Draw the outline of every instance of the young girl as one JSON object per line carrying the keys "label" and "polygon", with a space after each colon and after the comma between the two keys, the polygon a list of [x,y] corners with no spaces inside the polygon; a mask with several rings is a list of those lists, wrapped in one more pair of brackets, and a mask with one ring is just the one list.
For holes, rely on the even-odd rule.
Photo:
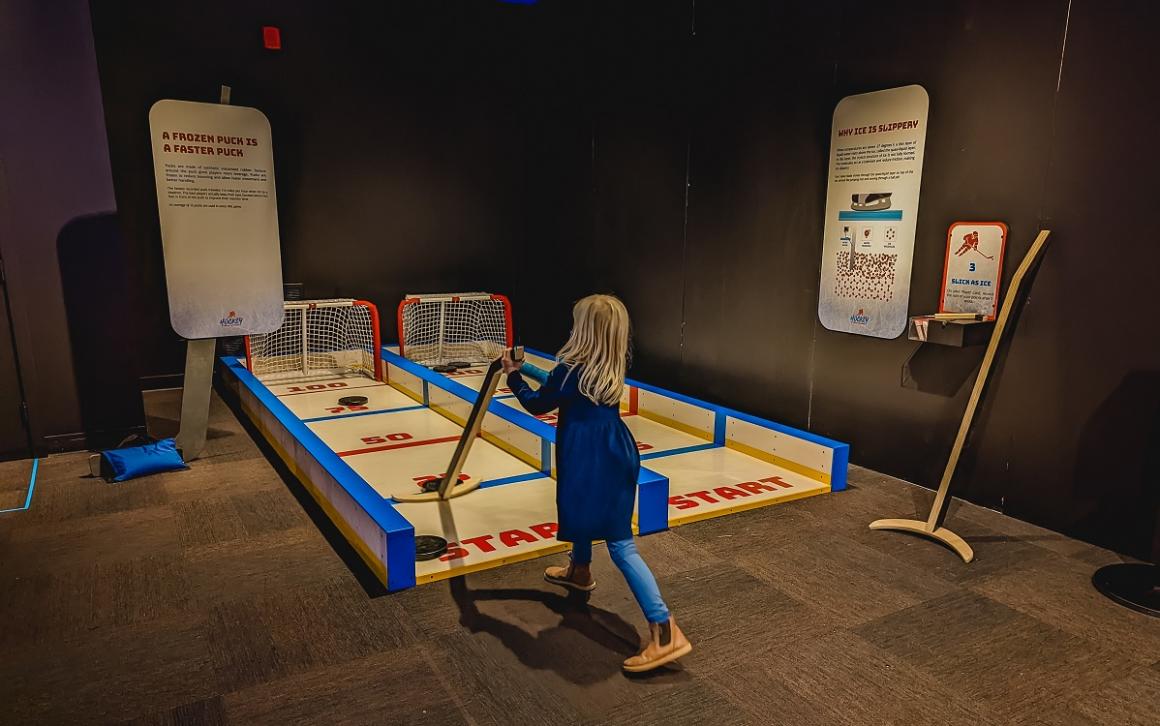
{"label": "young girl", "polygon": [[570,565],[546,568],[545,577],[548,582],[581,592],[592,592],[596,584],[590,570],[593,540],[605,540],[613,562],[620,568],[649,623],[650,638],[641,653],[624,661],[624,669],[633,672],[649,671],[689,653],[692,647],[665,606],[654,577],[635,548],[631,527],[640,462],[635,440],[619,415],[619,402],[623,391],[628,348],[629,317],[624,304],[614,296],[593,295],[580,300],[573,308],[573,327],[569,339],[557,356],[559,362],[540,389],[532,390],[521,377],[518,366],[505,355],[503,364],[509,385],[526,411],[537,416],[558,408],[557,447],[557,478],[558,540],[573,542]]}

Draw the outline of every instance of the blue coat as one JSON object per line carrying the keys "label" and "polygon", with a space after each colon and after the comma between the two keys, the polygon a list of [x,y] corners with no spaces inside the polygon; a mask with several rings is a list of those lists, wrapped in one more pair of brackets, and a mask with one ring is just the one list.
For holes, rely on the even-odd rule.
{"label": "blue coat", "polygon": [[621,418],[618,406],[597,405],[578,391],[580,370],[558,365],[552,370],[543,386],[533,391],[517,371],[508,375],[508,385],[526,410],[533,415],[541,415],[559,408],[556,440],[557,504],[559,529],[556,537],[562,541],[576,542],[601,540],[614,541],[630,538],[640,460],[635,440]]}

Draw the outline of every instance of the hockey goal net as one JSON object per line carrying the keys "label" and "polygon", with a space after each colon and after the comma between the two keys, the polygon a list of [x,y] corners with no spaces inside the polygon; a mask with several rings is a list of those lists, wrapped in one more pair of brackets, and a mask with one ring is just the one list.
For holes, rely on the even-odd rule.
{"label": "hockey goal net", "polygon": [[487,293],[456,293],[452,294],[419,294],[407,295],[398,306],[398,324],[400,344],[400,355],[426,366],[444,365],[456,362],[475,364],[490,362],[501,355],[503,349],[512,346],[512,318],[510,302],[505,296]]}
{"label": "hockey goal net", "polygon": [[362,374],[382,381],[381,351],[378,313],[374,305],[365,301],[349,299],[285,301],[283,326],[272,333],[251,335],[246,338],[247,368],[264,382],[281,382],[318,380]]}

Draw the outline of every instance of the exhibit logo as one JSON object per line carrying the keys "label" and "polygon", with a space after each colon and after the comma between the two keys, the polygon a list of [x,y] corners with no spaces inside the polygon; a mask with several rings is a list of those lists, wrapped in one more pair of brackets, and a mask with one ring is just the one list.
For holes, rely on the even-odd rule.
{"label": "exhibit logo", "polygon": [[228,314],[219,321],[222,327],[237,327],[242,325],[244,318],[241,316],[237,315],[236,311],[231,310]]}
{"label": "exhibit logo", "polygon": [[850,320],[853,324],[862,325],[867,325],[870,320],[870,316],[866,315],[863,308],[859,308],[858,311],[850,316]]}

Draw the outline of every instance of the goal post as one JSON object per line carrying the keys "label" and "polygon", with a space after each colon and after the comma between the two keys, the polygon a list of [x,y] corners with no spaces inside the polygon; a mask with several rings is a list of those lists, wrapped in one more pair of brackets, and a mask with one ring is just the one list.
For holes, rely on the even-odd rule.
{"label": "goal post", "polygon": [[272,333],[251,335],[246,338],[246,352],[247,368],[263,382],[295,382],[347,377],[361,374],[379,381],[383,380],[379,317],[376,307],[368,301],[351,299],[285,301],[283,325]]}
{"label": "goal post", "polygon": [[426,366],[444,365],[454,362],[477,364],[492,362],[505,349],[513,346],[511,303],[506,296],[482,292],[439,294],[408,294],[398,305],[399,353],[405,357]]}

